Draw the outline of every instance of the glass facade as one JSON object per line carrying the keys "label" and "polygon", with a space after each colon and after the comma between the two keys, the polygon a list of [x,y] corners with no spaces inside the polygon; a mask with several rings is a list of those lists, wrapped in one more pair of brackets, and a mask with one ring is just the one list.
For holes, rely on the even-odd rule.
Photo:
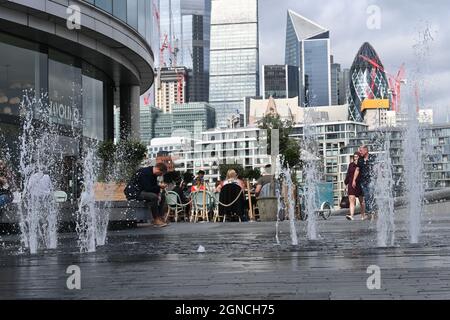
{"label": "glass facade", "polygon": [[213,0],[211,18],[211,49],[210,72],[210,92],[209,99],[210,103],[216,110],[217,125],[222,126],[226,125],[230,116],[237,113],[244,114],[244,98],[248,96],[257,96],[259,92],[259,61],[258,28],[258,0],[252,0],[239,1],[235,0]]}
{"label": "glass facade", "polygon": [[334,105],[338,105],[339,103],[339,76],[341,71],[340,70],[340,64],[332,63],[331,66],[331,104]]}
{"label": "glass facade", "polygon": [[304,51],[304,73],[308,78],[308,85],[305,89],[306,93],[306,102],[308,106],[324,106],[331,105],[331,87],[330,89],[331,81],[329,51],[329,39],[322,39],[318,40],[304,41],[303,45]]}
{"label": "glass facade", "polygon": [[368,58],[383,69],[383,65],[376,52],[370,44],[366,42],[362,45],[357,54],[350,70],[350,95],[349,97],[350,119],[356,121],[363,121],[363,116],[361,109],[362,102],[367,98],[370,99],[389,99],[389,85],[385,73],[380,70],[380,68],[376,67],[367,60]]}
{"label": "glass facade", "polygon": [[298,67],[293,66],[279,65],[263,65],[263,94],[266,100],[271,96],[280,99],[298,97],[299,91],[299,71]]}
{"label": "glass facade", "polygon": [[[22,128],[21,121],[23,117],[19,110],[20,105],[24,100],[24,96],[40,99],[48,108],[50,121],[54,124],[57,135],[58,148],[62,153],[61,161],[58,165],[63,173],[63,179],[57,183],[61,191],[66,191],[70,195],[77,191],[73,190],[74,183],[69,178],[74,171],[76,160],[80,153],[84,141],[93,140],[101,141],[107,138],[107,128],[112,127],[112,123],[107,122],[107,114],[109,106],[112,115],[112,106],[107,105],[112,102],[112,81],[96,68],[80,59],[49,47],[16,37],[0,33],[0,59],[1,63],[0,90],[0,147],[8,150],[11,158],[11,166],[18,169],[20,154],[18,143]],[[81,140],[76,139],[79,133]],[[40,120],[36,115],[35,119]]]}
{"label": "glass facade", "polygon": [[198,130],[203,131],[215,127],[215,109],[211,107],[208,103],[202,102],[193,102],[191,103],[174,104],[171,113],[163,113],[158,108],[152,107],[141,107],[141,142],[148,143],[152,138],[170,137],[175,130],[186,130],[194,134],[195,125],[199,125]]}
{"label": "glass facade", "polygon": [[331,83],[330,46],[329,31],[292,11],[288,11],[287,18],[287,22],[285,52],[285,64],[296,66],[300,68],[300,74],[299,81],[300,87],[299,91],[301,94],[299,98],[300,105],[305,106],[326,106],[331,105]]}
{"label": "glass facade", "polygon": [[[153,40],[153,11],[156,6],[156,0],[83,0],[110,14],[127,24],[134,29],[146,39],[149,45],[151,45]],[[163,0],[162,3],[167,2]]]}
{"label": "glass facade", "polygon": [[181,66],[185,67],[189,70],[188,93],[187,101],[194,102],[204,102],[208,101],[209,93],[209,53],[210,31],[210,20],[211,0],[167,0],[160,3],[160,48],[164,48],[160,61],[161,67],[168,66]]}

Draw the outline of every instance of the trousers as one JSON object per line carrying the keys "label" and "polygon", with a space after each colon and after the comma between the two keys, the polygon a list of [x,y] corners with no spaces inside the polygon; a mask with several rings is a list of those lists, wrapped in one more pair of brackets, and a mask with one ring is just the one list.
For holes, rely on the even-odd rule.
{"label": "trousers", "polygon": [[162,218],[164,215],[163,210],[165,202],[165,197],[163,193],[161,195],[161,200],[158,194],[143,191],[138,195],[137,200],[143,201],[148,204],[148,206],[151,212],[153,219]]}

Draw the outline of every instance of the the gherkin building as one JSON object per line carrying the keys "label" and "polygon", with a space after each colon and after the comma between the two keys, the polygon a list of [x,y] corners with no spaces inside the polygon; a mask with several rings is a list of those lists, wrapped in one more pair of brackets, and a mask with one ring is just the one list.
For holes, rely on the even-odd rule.
{"label": "the gherkin building", "polygon": [[363,121],[363,115],[361,111],[361,105],[365,99],[389,99],[389,86],[384,69],[383,65],[376,52],[372,46],[366,41],[359,50],[354,60],[350,70],[350,77],[349,114],[350,120],[359,122]]}

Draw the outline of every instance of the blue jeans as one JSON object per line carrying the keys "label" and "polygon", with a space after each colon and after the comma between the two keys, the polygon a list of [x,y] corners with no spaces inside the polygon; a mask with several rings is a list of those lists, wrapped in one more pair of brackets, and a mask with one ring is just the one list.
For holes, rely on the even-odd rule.
{"label": "blue jeans", "polygon": [[361,188],[363,193],[365,205],[365,212],[369,214],[373,214],[375,209],[374,194],[374,189],[372,183],[368,182],[370,183],[361,183]]}
{"label": "blue jeans", "polygon": [[13,198],[8,194],[0,194],[0,208],[2,208],[13,201]]}

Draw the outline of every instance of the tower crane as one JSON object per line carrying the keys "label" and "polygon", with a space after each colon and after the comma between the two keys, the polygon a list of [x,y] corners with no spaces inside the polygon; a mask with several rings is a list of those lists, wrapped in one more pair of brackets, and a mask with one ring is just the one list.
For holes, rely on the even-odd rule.
{"label": "tower crane", "polygon": [[405,78],[405,64],[403,63],[400,68],[396,75],[393,75],[385,71],[384,67],[380,66],[377,62],[363,55],[359,56],[373,66],[372,73],[372,84],[371,82],[372,97],[373,99],[373,93],[375,82],[376,70],[380,70],[382,72],[387,76],[391,94],[392,94],[392,110],[396,112],[401,111],[399,110],[401,99],[401,84],[405,84],[407,81]]}

